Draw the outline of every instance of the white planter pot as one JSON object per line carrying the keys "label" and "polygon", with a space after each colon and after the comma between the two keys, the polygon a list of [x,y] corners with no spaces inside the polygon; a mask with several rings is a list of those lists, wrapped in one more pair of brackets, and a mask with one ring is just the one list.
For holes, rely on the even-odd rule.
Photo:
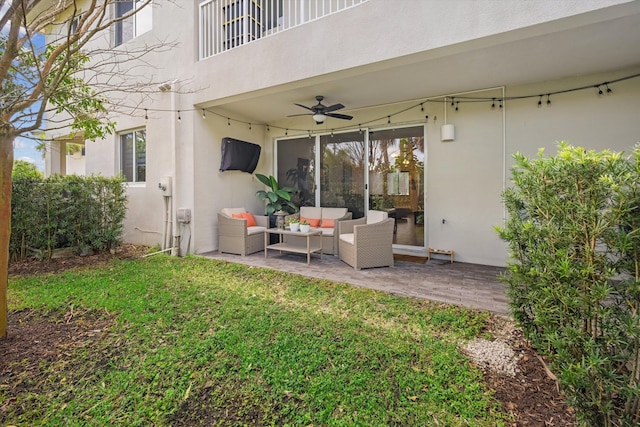
{"label": "white planter pot", "polygon": [[291,223],[290,225],[289,223],[290,230],[293,231],[298,231],[299,229],[299,223]]}
{"label": "white planter pot", "polygon": [[300,231],[304,233],[306,233],[310,231],[310,225],[302,225],[301,223],[300,227]]}

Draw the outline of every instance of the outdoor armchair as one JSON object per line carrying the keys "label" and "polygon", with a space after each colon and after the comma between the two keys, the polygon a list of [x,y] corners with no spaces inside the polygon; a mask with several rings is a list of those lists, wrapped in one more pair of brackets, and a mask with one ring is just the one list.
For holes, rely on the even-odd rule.
{"label": "outdoor armchair", "polygon": [[386,212],[376,211],[370,211],[367,217],[351,220],[341,221],[339,225],[339,256],[341,260],[358,270],[365,268],[393,266],[394,262],[392,245],[395,219],[387,217]]}
{"label": "outdoor armchair", "polygon": [[268,226],[269,217],[265,216],[248,214],[244,208],[224,208],[218,215],[218,234],[219,242],[218,249],[220,253],[231,253],[245,256],[259,251],[264,250],[264,233]]}

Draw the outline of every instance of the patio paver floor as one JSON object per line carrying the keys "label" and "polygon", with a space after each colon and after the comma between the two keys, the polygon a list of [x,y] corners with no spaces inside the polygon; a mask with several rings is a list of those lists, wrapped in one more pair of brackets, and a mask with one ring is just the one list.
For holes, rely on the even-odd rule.
{"label": "patio paver floor", "polygon": [[295,254],[280,254],[270,251],[266,260],[262,251],[246,256],[221,253],[213,251],[201,255],[206,257],[304,275],[310,277],[348,283],[357,286],[387,292],[398,295],[425,299],[489,311],[503,315],[509,315],[508,299],[505,293],[507,287],[497,278],[505,268],[456,262],[452,264],[446,261],[432,259],[424,264],[396,260],[394,267],[365,269],[357,271],[343,262],[337,256],[325,255],[321,258],[312,255],[311,264],[307,266],[305,257]]}

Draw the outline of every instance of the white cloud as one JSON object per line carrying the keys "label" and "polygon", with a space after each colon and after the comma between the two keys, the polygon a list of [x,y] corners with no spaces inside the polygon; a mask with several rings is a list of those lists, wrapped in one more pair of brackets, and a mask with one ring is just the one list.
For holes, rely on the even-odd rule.
{"label": "white cloud", "polygon": [[26,156],[23,156],[15,160],[19,160],[34,164],[34,165],[36,164],[36,160],[30,157]]}

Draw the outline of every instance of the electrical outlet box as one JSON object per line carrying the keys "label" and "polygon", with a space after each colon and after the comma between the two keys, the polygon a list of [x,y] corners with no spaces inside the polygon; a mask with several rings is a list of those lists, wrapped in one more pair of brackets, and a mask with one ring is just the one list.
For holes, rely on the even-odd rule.
{"label": "electrical outlet box", "polygon": [[177,211],[177,222],[180,223],[189,224],[191,221],[191,209],[187,208],[178,208]]}
{"label": "electrical outlet box", "polygon": [[162,193],[163,196],[168,197],[172,195],[172,180],[170,176],[169,176],[161,178],[158,184],[158,188]]}

